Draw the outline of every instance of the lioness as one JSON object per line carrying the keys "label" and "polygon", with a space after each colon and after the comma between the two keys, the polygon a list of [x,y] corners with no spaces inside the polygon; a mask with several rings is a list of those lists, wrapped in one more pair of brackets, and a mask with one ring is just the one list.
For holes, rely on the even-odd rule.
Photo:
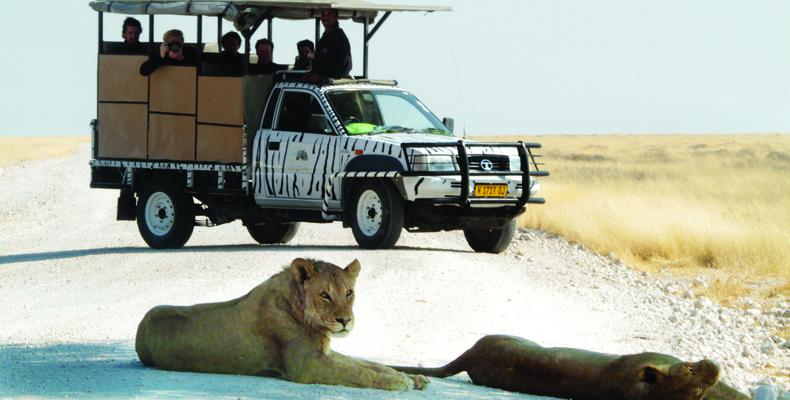
{"label": "lioness", "polygon": [[281,272],[271,277],[242,297],[225,302],[182,306],[159,306],[152,309],[145,315],[138,328],[135,346],[139,358],[143,364],[167,370],[266,376],[279,376],[293,382],[325,384],[393,390],[423,389],[429,382],[424,376],[406,374],[376,363],[356,359],[334,352],[329,348],[330,336],[346,334],[352,330],[354,323],[352,308],[354,300],[354,284],[360,270],[360,264],[356,259],[344,269],[326,262],[297,258]]}
{"label": "lioness", "polygon": [[449,364],[436,368],[404,367],[392,367],[403,372],[443,378],[466,371],[475,384],[536,395],[583,400],[727,400],[750,399],[722,383],[717,384],[719,368],[713,361],[683,362],[672,356],[656,353],[643,353],[621,356],[605,354],[570,348],[545,348],[523,338],[499,335],[490,335],[482,338],[475,345]]}

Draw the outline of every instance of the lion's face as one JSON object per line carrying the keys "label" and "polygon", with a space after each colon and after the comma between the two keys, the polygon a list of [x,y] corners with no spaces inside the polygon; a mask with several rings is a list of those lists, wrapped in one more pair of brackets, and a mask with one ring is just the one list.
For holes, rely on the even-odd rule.
{"label": "lion's face", "polygon": [[[658,360],[653,360],[652,362],[637,369],[639,373],[638,382],[645,394],[639,398],[661,400],[702,400],[705,394],[718,380],[719,368],[715,363],[709,360],[702,360],[698,362],[675,362],[679,360],[668,360],[665,364]],[[652,359],[659,356],[670,357],[658,354],[652,354]]]}
{"label": "lion's face", "polygon": [[349,333],[353,329],[354,323],[353,306],[355,295],[354,291],[355,281],[360,269],[360,264],[356,259],[344,269],[332,264],[314,260],[296,259],[292,262],[291,269],[296,283],[300,286],[304,311],[304,318],[305,324],[315,329],[325,331],[337,336],[342,336]]}

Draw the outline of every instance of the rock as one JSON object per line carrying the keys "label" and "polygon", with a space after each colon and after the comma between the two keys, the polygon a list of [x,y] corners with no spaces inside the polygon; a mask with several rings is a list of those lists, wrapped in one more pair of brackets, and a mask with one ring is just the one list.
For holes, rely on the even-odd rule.
{"label": "rock", "polygon": [[697,277],[693,282],[693,286],[697,288],[708,288],[709,286],[708,282],[702,277]]}
{"label": "rock", "polygon": [[688,289],[684,292],[683,296],[684,298],[688,298],[689,299],[694,298],[695,294],[693,290],[692,289]]}
{"label": "rock", "polygon": [[758,308],[750,308],[746,310],[746,313],[754,317],[758,317],[758,316],[762,315],[762,310],[761,310]]}
{"label": "rock", "polygon": [[785,318],[790,318],[790,309],[786,309],[782,312],[782,316]]}
{"label": "rock", "polygon": [[771,341],[764,343],[760,346],[760,351],[764,354],[771,355],[774,351],[774,345]]}
{"label": "rock", "polygon": [[790,349],[790,338],[783,343],[781,347],[784,349]]}
{"label": "rock", "polygon": [[777,400],[779,395],[779,390],[775,386],[771,385],[760,385],[754,390],[753,400]]}
{"label": "rock", "polygon": [[780,337],[776,335],[772,335],[771,338],[772,341],[776,344],[781,344],[783,341],[784,340]]}

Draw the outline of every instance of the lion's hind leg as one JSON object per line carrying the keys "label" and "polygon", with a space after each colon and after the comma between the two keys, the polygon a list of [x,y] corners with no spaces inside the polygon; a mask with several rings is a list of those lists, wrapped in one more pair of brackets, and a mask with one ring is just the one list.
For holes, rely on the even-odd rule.
{"label": "lion's hind leg", "polygon": [[157,366],[154,360],[154,355],[151,348],[154,343],[162,339],[159,326],[165,321],[174,322],[181,320],[185,320],[187,318],[180,307],[164,306],[157,306],[147,312],[138,327],[135,340],[135,349],[141,362],[145,365],[151,367]]}

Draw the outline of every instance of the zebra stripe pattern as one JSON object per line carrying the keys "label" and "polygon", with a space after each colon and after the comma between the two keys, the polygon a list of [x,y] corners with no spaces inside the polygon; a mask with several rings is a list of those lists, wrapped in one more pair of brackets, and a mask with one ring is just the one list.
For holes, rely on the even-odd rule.
{"label": "zebra stripe pattern", "polygon": [[329,214],[328,207],[328,202],[332,196],[334,180],[338,178],[344,179],[345,178],[394,178],[400,176],[400,171],[364,171],[362,172],[342,172],[329,175],[326,178],[325,190],[323,195],[322,216],[326,221],[333,221],[337,220],[338,216],[337,214]]}

